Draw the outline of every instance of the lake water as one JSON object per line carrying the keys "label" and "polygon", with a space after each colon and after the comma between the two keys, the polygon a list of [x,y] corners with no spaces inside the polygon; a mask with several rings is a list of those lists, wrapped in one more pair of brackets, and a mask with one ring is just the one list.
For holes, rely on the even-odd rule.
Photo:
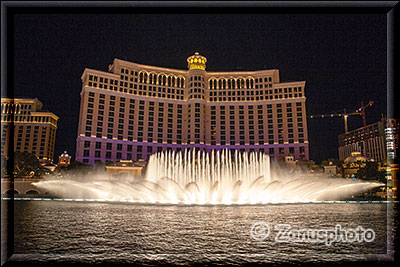
{"label": "lake water", "polygon": [[[60,261],[93,263],[108,262],[118,263],[185,264],[215,262],[237,264],[252,262],[302,262],[379,260],[390,259],[393,252],[392,241],[395,229],[390,225],[392,213],[387,203],[326,203],[229,206],[199,206],[145,205],[121,203],[104,203],[49,200],[16,200],[14,203],[15,261],[61,262]],[[375,234],[373,240],[355,242],[333,241],[330,245],[320,240],[313,243],[311,239],[300,242],[284,242],[276,239],[279,234],[277,226],[288,223],[292,229],[334,229],[338,224],[343,229],[367,229]],[[269,236],[262,240],[256,240],[251,232],[252,227],[256,222],[267,224],[270,230]]]}

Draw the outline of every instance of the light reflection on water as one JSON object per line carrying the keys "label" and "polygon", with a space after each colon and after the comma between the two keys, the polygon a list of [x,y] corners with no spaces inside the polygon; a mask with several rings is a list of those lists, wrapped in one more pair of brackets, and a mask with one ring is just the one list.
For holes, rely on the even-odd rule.
{"label": "light reflection on water", "polygon": [[[310,261],[353,260],[365,259],[365,254],[386,254],[387,244],[387,205],[366,203],[296,204],[240,206],[189,206],[141,205],[133,204],[50,201],[15,201],[15,254],[40,254],[39,258],[44,261],[61,260],[65,259],[81,261],[118,261],[125,262],[163,260],[173,263],[207,261],[220,261],[225,263],[261,261],[272,262],[304,260]],[[324,244],[314,243],[276,243],[273,238],[277,233],[272,230],[270,237],[260,243],[250,237],[250,228],[256,221],[263,221],[273,225],[285,223],[295,228],[334,228],[337,223],[344,228],[355,228],[360,225],[374,230],[376,237],[372,243],[334,243],[329,247]]]}

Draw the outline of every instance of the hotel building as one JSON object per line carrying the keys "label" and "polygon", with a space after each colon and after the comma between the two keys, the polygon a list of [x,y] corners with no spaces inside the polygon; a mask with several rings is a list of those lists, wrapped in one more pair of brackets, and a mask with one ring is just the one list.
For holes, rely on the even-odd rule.
{"label": "hotel building", "polygon": [[197,53],[187,58],[188,70],[182,70],[144,65],[114,58],[113,64],[109,65],[108,72],[86,68],[81,76],[82,82],[81,100],[76,152],[76,161],[93,165],[97,161],[117,162],[123,160],[147,160],[151,154],[168,150],[181,151],[188,148],[209,152],[213,150],[229,149],[243,151],[253,151],[265,153],[276,159],[282,159],[288,155],[292,155],[297,159],[309,160],[305,97],[305,81],[287,82],[281,83],[278,69],[253,71],[213,72],[206,71],[207,59]]}
{"label": "hotel building", "polygon": [[392,161],[398,156],[399,136],[399,124],[397,119],[387,119],[383,118],[383,119],[375,123],[366,126],[366,128],[362,127],[349,132],[350,133],[339,135],[338,139],[339,145],[339,160],[343,160],[350,156],[352,152],[361,152],[361,154],[369,159],[373,159],[376,161],[383,161],[387,160]]}
{"label": "hotel building", "polygon": [[40,160],[47,161],[53,161],[54,154],[55,138],[57,127],[58,116],[53,113],[45,111],[41,111],[43,103],[37,99],[17,99],[1,98],[1,131],[2,135],[1,144],[2,154],[5,156],[10,155],[9,146],[11,142],[10,137],[13,131],[14,138],[13,141],[14,151],[18,151],[22,152],[26,151],[32,153]]}

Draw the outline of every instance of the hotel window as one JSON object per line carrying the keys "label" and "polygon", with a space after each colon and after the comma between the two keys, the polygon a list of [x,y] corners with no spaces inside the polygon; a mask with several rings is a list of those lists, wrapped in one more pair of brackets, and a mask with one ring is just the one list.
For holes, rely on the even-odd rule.
{"label": "hotel window", "polygon": [[96,149],[101,149],[101,142],[96,142],[96,147],[95,145]]}

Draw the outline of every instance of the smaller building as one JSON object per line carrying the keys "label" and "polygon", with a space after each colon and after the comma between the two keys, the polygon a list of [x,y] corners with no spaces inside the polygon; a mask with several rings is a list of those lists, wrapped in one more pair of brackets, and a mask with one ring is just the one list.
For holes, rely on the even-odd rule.
{"label": "smaller building", "polygon": [[52,172],[56,169],[57,165],[51,162],[44,162],[39,164],[41,165],[41,166],[46,169],[50,171],[48,172]]}
{"label": "smaller building", "polygon": [[315,164],[315,161],[311,160],[296,160],[296,166],[302,169],[307,169],[311,170]]}
{"label": "smaller building", "polygon": [[350,156],[345,159],[343,165],[343,172],[345,177],[348,178],[355,178],[359,169],[363,168],[366,166],[367,159],[366,157],[361,155],[361,152],[352,152]]}
{"label": "smaller building", "polygon": [[285,163],[289,166],[293,167],[296,166],[296,162],[294,156],[292,155],[287,155],[289,156],[285,156]]}
{"label": "smaller building", "polygon": [[323,166],[324,170],[325,173],[330,175],[331,176],[337,176],[338,172],[337,167],[336,165],[330,164],[331,165]]}
{"label": "smaller building", "polygon": [[118,176],[123,175],[129,175],[142,176],[144,167],[145,167],[146,163],[144,160],[139,160],[138,162],[134,162],[131,160],[120,160],[122,161],[117,162],[112,165],[110,165],[106,166],[106,172],[109,174]]}
{"label": "smaller building", "polygon": [[59,159],[58,162],[58,166],[66,166],[70,165],[71,156],[69,155],[68,155],[67,151],[65,151],[57,158]]}

